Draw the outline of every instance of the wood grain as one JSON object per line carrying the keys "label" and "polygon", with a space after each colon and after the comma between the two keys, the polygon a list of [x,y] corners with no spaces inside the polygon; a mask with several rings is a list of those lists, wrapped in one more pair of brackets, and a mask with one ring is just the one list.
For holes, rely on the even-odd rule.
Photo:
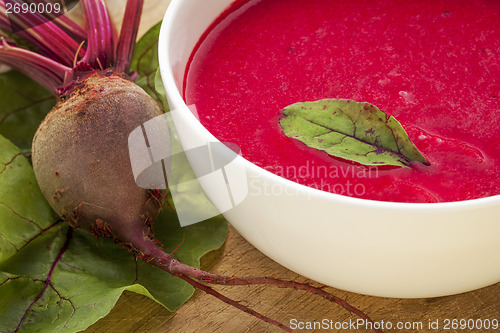
{"label": "wood grain", "polygon": [[[127,292],[120,299],[117,305],[108,316],[102,319],[87,330],[86,333],[115,332],[178,332],[187,333],[210,332],[283,332],[219,301],[213,297],[199,292],[176,312],[172,314],[146,297]],[[347,300],[352,304],[365,312],[378,322],[390,322],[395,326],[398,322],[413,323],[422,323],[424,329],[391,329],[384,332],[412,333],[432,332],[500,332],[500,330],[433,330],[427,328],[428,322],[439,320],[442,328],[444,319],[500,319],[500,283],[475,291],[453,296],[424,299],[396,299],[375,297],[356,294],[330,288],[325,289]],[[302,321],[320,321],[326,319],[341,322],[356,321],[358,318],[335,305],[317,297],[301,292],[261,286],[245,286],[223,287],[217,286],[216,289],[236,300],[240,301],[262,313],[289,325],[291,319]],[[230,228],[229,236],[226,244],[216,259],[205,263],[205,269],[218,274],[259,275],[272,276],[304,282],[308,280],[286,269],[265,256],[242,238],[234,229]],[[297,330],[301,332],[372,332],[366,329],[352,330],[334,330]]]}

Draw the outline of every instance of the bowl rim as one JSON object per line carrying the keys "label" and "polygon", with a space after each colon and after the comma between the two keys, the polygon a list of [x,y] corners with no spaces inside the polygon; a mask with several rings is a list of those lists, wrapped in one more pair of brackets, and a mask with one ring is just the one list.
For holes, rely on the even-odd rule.
{"label": "bowl rim", "polygon": [[[294,188],[297,193],[302,192],[306,192],[312,196],[328,200],[334,200],[341,204],[345,204],[362,207],[369,207],[390,210],[404,210],[408,212],[418,210],[437,211],[445,211],[458,209],[472,209],[493,206],[500,206],[500,194],[491,196],[473,199],[448,202],[422,203],[410,202],[401,202],[381,201],[354,197],[328,192],[295,182],[271,172],[259,166],[240,155],[239,159],[244,167],[275,181]],[[182,110],[178,114],[187,119],[195,129],[214,142],[220,142],[193,114],[189,109],[177,87],[172,69],[172,62],[168,50],[171,34],[173,27],[173,20],[183,2],[180,0],[172,0],[166,12],[161,25],[158,44],[159,67],[166,94],[174,106],[181,106]]]}

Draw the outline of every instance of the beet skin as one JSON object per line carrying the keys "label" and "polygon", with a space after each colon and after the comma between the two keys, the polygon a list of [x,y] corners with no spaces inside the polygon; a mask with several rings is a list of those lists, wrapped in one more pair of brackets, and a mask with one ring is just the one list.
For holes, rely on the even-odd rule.
{"label": "beet skin", "polygon": [[148,120],[163,113],[155,101],[143,90],[132,82],[116,74],[108,75],[95,73],[75,85],[70,93],[52,109],[34,135],[32,157],[34,170],[42,192],[57,213],[74,227],[90,231],[95,235],[113,238],[123,244],[131,247],[146,255],[156,255],[150,251],[152,238],[149,228],[159,212],[161,201],[151,197],[155,193],[141,188],[135,184],[129,157],[128,136],[131,131]]}

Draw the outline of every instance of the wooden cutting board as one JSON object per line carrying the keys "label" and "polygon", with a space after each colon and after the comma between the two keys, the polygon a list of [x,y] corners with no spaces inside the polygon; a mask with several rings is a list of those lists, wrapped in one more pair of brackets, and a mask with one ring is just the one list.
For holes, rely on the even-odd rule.
{"label": "wooden cutting board", "polygon": [[[172,332],[176,333],[223,332],[283,332],[229,306],[206,294],[199,292],[176,312],[171,313],[155,302],[143,296],[129,292],[125,292],[109,315],[102,319],[84,332],[92,332]],[[353,305],[362,310],[378,322],[393,325],[393,329],[384,330],[384,332],[435,332],[466,332],[470,333],[487,332],[500,332],[500,328],[487,330],[474,327],[467,329],[453,329],[453,319],[478,320],[484,323],[488,320],[500,320],[500,283],[489,287],[463,294],[445,297],[424,299],[392,299],[360,295],[330,288],[325,289],[340,297],[345,298]],[[238,287],[215,287],[222,293],[249,306],[262,313],[288,325],[292,319],[303,322],[321,321],[325,319],[331,325],[346,325],[358,318],[339,307],[315,296],[300,292],[261,286],[240,286]],[[222,249],[204,258],[203,268],[217,274],[232,275],[272,276],[304,282],[309,280],[286,269],[265,256],[242,238],[235,230],[231,228],[227,242]],[[169,1],[161,0],[145,0],[141,31],[143,33],[162,18]],[[120,23],[124,5],[124,0],[107,0],[116,22]],[[373,332],[365,329],[348,329],[296,330],[300,332]],[[400,329],[395,327],[400,323],[408,327]],[[431,322],[434,326],[438,323],[438,329],[429,327]],[[448,319],[450,330],[444,329]]]}

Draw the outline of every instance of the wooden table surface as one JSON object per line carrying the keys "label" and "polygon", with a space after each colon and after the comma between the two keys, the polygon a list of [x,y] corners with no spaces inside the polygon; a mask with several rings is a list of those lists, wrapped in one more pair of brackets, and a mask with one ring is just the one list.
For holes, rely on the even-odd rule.
{"label": "wooden table surface", "polygon": [[[85,331],[89,333],[112,332],[167,332],[180,333],[219,332],[223,333],[254,332],[283,332],[221,302],[211,296],[198,292],[175,313],[171,313],[155,302],[143,296],[129,292],[125,292],[109,315],[102,319]],[[384,332],[500,332],[500,329],[494,330],[469,329],[465,330],[443,330],[444,319],[500,319],[500,283],[486,288],[454,296],[425,299],[389,299],[356,294],[330,288],[326,290],[348,300],[351,304],[362,310],[378,322],[390,322],[395,326],[398,322],[410,325],[422,323],[422,329],[391,329]],[[318,321],[326,319],[341,323],[359,319],[341,308],[318,297],[301,292],[262,286],[240,286],[238,287],[215,287],[221,292],[264,314],[288,325],[291,319],[302,321]],[[265,256],[242,238],[235,230],[231,228],[227,242],[222,249],[208,256],[203,262],[203,268],[213,273],[228,275],[272,276],[304,282],[308,280],[286,269]],[[169,2],[165,0],[146,0],[142,22],[142,33],[161,19]],[[123,0],[108,0],[108,4],[118,23],[123,9]],[[334,330],[297,330],[301,332],[372,332],[366,329],[354,330],[350,329]],[[440,330],[429,329],[427,323],[439,320]]]}
{"label": "wooden table surface", "polygon": [[[283,332],[201,292],[196,292],[194,296],[175,313],[171,313],[153,301],[141,295],[125,292],[109,315],[89,328],[86,333],[115,332],[171,332],[178,333],[219,332],[223,333],[254,332]],[[391,322],[394,326],[399,322],[412,324],[421,322],[424,329],[391,329],[383,332],[468,332],[472,333],[485,332],[500,332],[500,330],[435,330],[427,328],[428,322],[439,320],[442,328],[445,319],[500,319],[500,283],[489,287],[463,294],[438,298],[420,299],[394,299],[375,297],[346,292],[332,288],[325,289],[339,297],[346,298],[353,305],[362,310],[378,322]],[[217,286],[216,289],[236,300],[240,301],[260,312],[288,325],[291,319],[302,321],[320,321],[326,318],[338,322],[356,321],[358,318],[341,308],[318,297],[299,291],[293,291],[265,286]],[[271,276],[304,282],[308,280],[290,271],[263,255],[231,228],[225,246],[212,258],[204,261],[203,268],[213,273],[231,275]],[[337,330],[296,330],[300,332],[373,332],[365,329],[355,330]]]}

